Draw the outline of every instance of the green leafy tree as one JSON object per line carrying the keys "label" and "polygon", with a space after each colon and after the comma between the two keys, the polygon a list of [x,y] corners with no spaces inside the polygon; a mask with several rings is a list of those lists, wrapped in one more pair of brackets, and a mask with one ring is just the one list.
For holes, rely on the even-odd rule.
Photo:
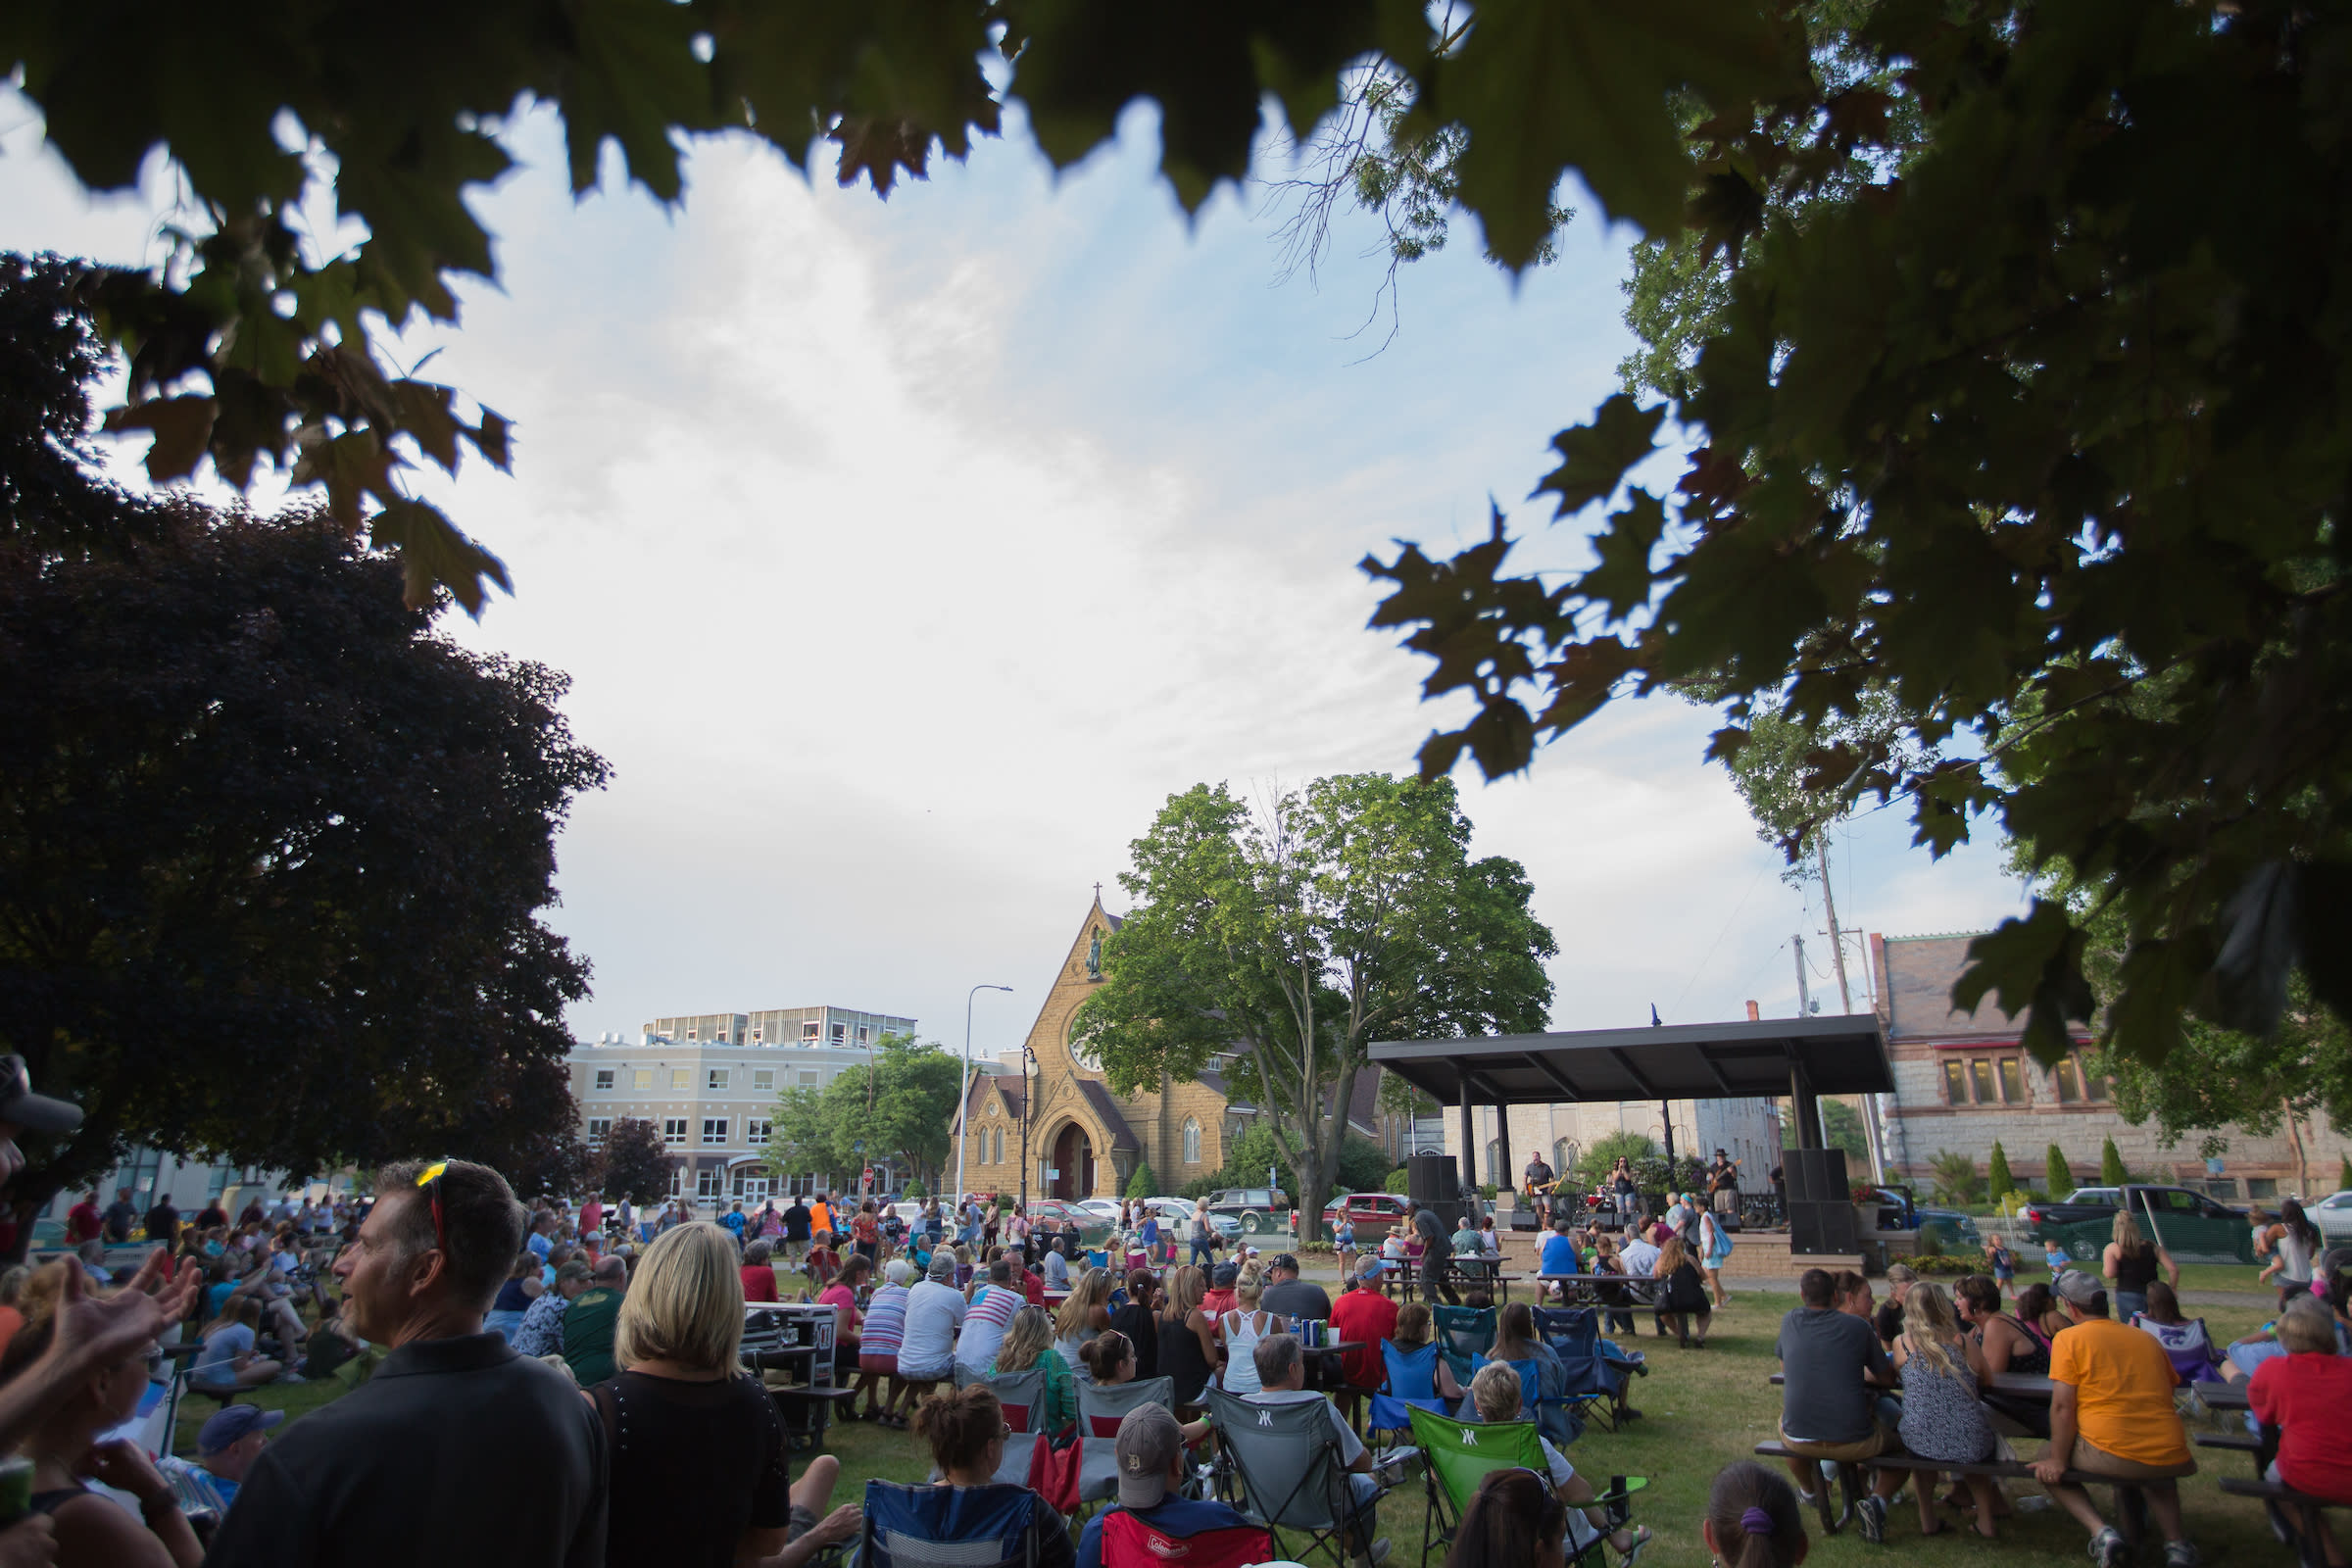
{"label": "green leafy tree", "polygon": [[1118,1094],[1193,1077],[1218,1060],[1235,1099],[1259,1107],[1263,1126],[1297,1178],[1303,1240],[1314,1240],[1347,1140],[1344,1114],[1373,1040],[1524,1031],[1544,1027],[1551,989],[1543,961],[1556,951],[1551,934],[1529,912],[1530,885],[1516,861],[1468,857],[1469,828],[1449,780],[1426,784],[1372,773],[1320,779],[1273,801],[1257,818],[1222,786],[1201,785],[1169,799],[1147,834],[1132,844],[1133,866],[1120,880],[1138,906],[1105,946],[1106,977],[1074,1020]]}
{"label": "green leafy tree", "polygon": [[1122,1196],[1130,1200],[1143,1200],[1157,1195],[1159,1190],[1156,1177],[1148,1161],[1140,1161]]}
{"label": "green leafy tree", "polygon": [[2338,1191],[2352,1191],[2352,1154],[2339,1154],[2339,1165]]}
{"label": "green leafy tree", "polygon": [[775,1175],[796,1175],[857,1170],[875,1158],[888,1157],[919,1178],[938,1174],[951,1156],[961,1069],[959,1059],[908,1036],[888,1033],[878,1041],[865,1068],[848,1068],[822,1088],[798,1086],[780,1093],[772,1118],[766,1164]]}
{"label": "green leafy tree", "polygon": [[641,1205],[662,1202],[669,1197],[678,1160],[668,1152],[655,1124],[649,1119],[621,1117],[614,1120],[604,1145],[605,1167],[602,1194],[608,1200]]}
{"label": "green leafy tree", "polygon": [[[1859,1112],[1845,1101],[1825,1097],[1818,1103],[1826,1147],[1844,1151],[1850,1172],[1866,1173],[1869,1167],[1867,1136]],[[1783,1126],[1783,1148],[1795,1148],[1797,1135],[1792,1118],[1785,1118]]]}
{"label": "green leafy tree", "polygon": [[2045,1186],[2047,1194],[2054,1200],[2063,1200],[2077,1186],[2066,1157],[2056,1143],[2050,1143],[2045,1152]]}
{"label": "green leafy tree", "polygon": [[1391,1170],[1378,1190],[1387,1193],[1399,1196],[1409,1195],[1409,1175],[1406,1167],[1398,1166]]}
{"label": "green leafy tree", "polygon": [[1977,1173],[1974,1159],[1969,1154],[1939,1149],[1929,1162],[1935,1177],[1935,1193],[1937,1201],[1952,1205],[1964,1205],[1977,1202],[1982,1191],[1982,1180]]}
{"label": "green leafy tree", "polygon": [[2102,1140],[2100,1181],[2102,1185],[2121,1186],[2131,1179],[2112,1137]]}
{"label": "green leafy tree", "polygon": [[1647,1162],[1659,1161],[1662,1152],[1654,1141],[1639,1133],[1619,1132],[1597,1139],[1582,1151],[1576,1168],[1578,1183],[1589,1190],[1603,1186],[1619,1157],[1630,1159],[1638,1169]]}
{"label": "green leafy tree", "polygon": [[1986,1191],[1996,1200],[2019,1189],[2019,1185],[2013,1175],[2002,1144],[1996,1140],[1992,1148],[1987,1164],[1986,1179]]}

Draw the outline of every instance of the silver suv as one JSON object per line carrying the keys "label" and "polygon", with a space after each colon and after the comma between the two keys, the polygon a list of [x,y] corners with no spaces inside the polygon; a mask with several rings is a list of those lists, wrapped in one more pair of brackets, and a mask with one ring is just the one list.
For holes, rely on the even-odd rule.
{"label": "silver suv", "polygon": [[1245,1236],[1288,1232],[1293,1225],[1292,1200],[1287,1193],[1278,1188],[1219,1190],[1210,1194],[1207,1201],[1211,1215],[1225,1215],[1237,1221]]}

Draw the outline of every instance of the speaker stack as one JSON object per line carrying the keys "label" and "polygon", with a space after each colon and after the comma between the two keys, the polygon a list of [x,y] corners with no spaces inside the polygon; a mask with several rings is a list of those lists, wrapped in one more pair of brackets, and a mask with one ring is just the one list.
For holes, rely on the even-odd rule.
{"label": "speaker stack", "polygon": [[1784,1166],[1789,1212],[1790,1252],[1800,1254],[1854,1254],[1859,1247],[1844,1150],[1784,1150]]}
{"label": "speaker stack", "polygon": [[1414,1155],[1407,1158],[1408,1197],[1421,1207],[1434,1213],[1449,1235],[1465,1210],[1460,1199],[1459,1167],[1451,1157],[1441,1155]]}

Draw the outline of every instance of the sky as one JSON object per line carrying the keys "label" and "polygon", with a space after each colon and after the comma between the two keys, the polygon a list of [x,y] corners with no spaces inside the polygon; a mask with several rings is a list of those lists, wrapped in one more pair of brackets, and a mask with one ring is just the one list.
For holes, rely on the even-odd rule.
{"label": "sky", "polygon": [[[1423,736],[1458,713],[1418,701],[1425,662],[1364,625],[1379,594],[1355,564],[1402,537],[1444,554],[1484,535],[1491,502],[1531,537],[1514,562],[1573,566],[1594,516],[1558,522],[1526,497],[1550,466],[1549,439],[1615,390],[1627,241],[1581,200],[1556,263],[1514,281],[1483,261],[1467,219],[1444,252],[1402,270],[1394,340],[1377,310],[1376,220],[1344,217],[1317,277],[1288,278],[1264,188],[1225,189],[1190,220],[1155,175],[1156,121],[1137,107],[1114,144],[1056,177],[1012,114],[1004,136],[879,201],[741,140],[698,145],[683,209],[666,212],[617,178],[574,204],[552,121],[526,119],[512,138],[523,168],[474,205],[498,240],[499,285],[468,285],[457,328],[412,328],[393,351],[515,421],[514,474],[476,466],[416,485],[509,564],[516,592],[447,625],[456,640],[567,670],[573,731],[614,765],[610,788],[578,801],[559,846],[561,902],[546,916],[594,965],[594,993],[569,1019],[584,1040],[662,1015],[827,1004],[919,1017],[922,1035],[959,1049],[972,985],[1005,984],[971,1006],[976,1056],[1018,1047],[1094,896],[1121,912],[1129,848],[1169,795],[1208,780],[1257,799],[1331,772],[1409,769]],[[1457,773],[1477,852],[1522,861],[1561,951],[1551,964],[1555,1029],[1699,1021],[1798,1010],[1792,936],[1802,935],[1826,1011],[1839,1006],[1818,897],[1785,887],[1722,768],[1701,761],[1713,714],[1663,697],[1613,706],[1502,782]],[[1890,935],[1984,929],[2023,907],[1991,837],[1933,862],[1897,808],[1856,818],[1835,841],[1832,883],[1842,927]],[[0,246],[152,265],[172,186],[157,171],[139,193],[91,199],[42,146],[37,111],[0,91]],[[1868,1005],[1860,937],[1848,945],[1856,1010]],[[137,477],[138,441],[115,449],[119,471]]]}

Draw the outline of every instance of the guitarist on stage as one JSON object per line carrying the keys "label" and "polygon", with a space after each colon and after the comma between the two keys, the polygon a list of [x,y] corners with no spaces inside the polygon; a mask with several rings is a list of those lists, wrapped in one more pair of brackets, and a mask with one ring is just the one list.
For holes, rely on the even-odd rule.
{"label": "guitarist on stage", "polygon": [[1739,1161],[1732,1159],[1726,1151],[1718,1148],[1714,1164],[1708,1167],[1707,1174],[1713,1208],[1719,1214],[1732,1215],[1737,1213],[1739,1201]]}
{"label": "guitarist on stage", "polygon": [[1555,1174],[1539,1152],[1531,1155],[1524,1172],[1524,1189],[1541,1224],[1547,1220],[1551,1200],[1551,1190],[1555,1180]]}

